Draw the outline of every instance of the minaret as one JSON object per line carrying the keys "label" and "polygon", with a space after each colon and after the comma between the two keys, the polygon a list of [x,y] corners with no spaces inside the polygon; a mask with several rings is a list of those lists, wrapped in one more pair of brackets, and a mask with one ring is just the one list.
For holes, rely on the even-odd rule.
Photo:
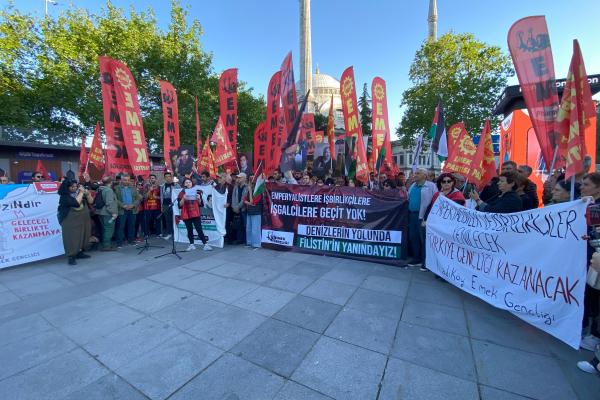
{"label": "minaret", "polygon": [[428,38],[434,41],[438,40],[437,39],[437,0],[430,0],[429,4],[428,25]]}
{"label": "minaret", "polygon": [[300,6],[300,68],[300,90],[299,97],[303,98],[307,91],[312,88],[312,56],[311,41],[310,0],[299,0]]}

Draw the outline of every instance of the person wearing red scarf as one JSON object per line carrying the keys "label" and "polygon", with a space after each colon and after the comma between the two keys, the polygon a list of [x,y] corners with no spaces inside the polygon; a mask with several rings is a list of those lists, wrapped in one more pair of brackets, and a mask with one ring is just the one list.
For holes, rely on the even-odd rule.
{"label": "person wearing red scarf", "polygon": [[432,200],[426,211],[423,224],[425,225],[428,216],[430,212],[433,205],[439,196],[444,196],[460,205],[465,206],[466,200],[462,192],[455,188],[456,183],[456,179],[453,174],[449,173],[442,173],[437,179],[436,184],[439,191],[433,194]]}

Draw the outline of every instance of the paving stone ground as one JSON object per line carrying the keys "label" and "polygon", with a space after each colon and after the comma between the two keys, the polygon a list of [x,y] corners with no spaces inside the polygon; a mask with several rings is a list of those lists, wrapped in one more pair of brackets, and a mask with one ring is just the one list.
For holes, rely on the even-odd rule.
{"label": "paving stone ground", "polygon": [[[197,251],[154,259],[168,248],[138,254],[132,246],[113,253],[92,253],[93,257],[70,268],[62,257],[0,271],[0,399],[5,400],[71,399],[75,400],[106,399],[283,400],[306,399],[512,400],[527,399],[600,399],[600,378],[577,371],[575,361],[592,358],[590,351],[576,351],[509,314],[488,305],[425,272],[349,260],[235,246],[209,252]],[[156,238],[154,244],[168,245]]]}

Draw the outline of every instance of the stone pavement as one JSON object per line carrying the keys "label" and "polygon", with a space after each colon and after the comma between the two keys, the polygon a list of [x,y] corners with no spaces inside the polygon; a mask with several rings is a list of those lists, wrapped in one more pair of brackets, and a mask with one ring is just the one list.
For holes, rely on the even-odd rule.
{"label": "stone pavement", "polygon": [[242,248],[238,246],[215,251],[182,253],[182,260],[169,256],[156,260],[164,249],[154,249],[139,256],[132,246],[115,253],[93,253],[93,258],[70,268],[62,257],[0,271],[0,399],[12,399],[174,399],[382,399],[507,400],[528,399],[600,399],[600,379],[577,371],[575,361],[591,358],[591,352],[577,352],[515,318],[433,278],[431,273],[334,258]]}

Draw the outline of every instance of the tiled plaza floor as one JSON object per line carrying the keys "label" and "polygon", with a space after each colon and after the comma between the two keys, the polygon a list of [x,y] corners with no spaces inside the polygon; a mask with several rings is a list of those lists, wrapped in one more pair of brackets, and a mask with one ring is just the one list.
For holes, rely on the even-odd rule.
{"label": "tiled plaza floor", "polygon": [[600,399],[600,378],[577,371],[575,361],[591,358],[591,352],[576,351],[513,317],[435,279],[431,273],[341,259],[237,247],[214,251],[181,253],[182,261],[172,256],[154,259],[168,248],[138,254],[132,246],[113,253],[93,253],[93,257],[69,268],[63,257],[0,271],[0,399],[78,399],[178,399],[258,399],[382,399],[437,400]]}

